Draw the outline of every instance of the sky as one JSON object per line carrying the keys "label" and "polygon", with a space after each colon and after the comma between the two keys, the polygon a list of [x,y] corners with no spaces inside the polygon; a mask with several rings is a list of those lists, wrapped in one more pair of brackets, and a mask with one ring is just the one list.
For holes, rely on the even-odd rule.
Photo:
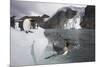
{"label": "sky", "polygon": [[[12,17],[13,15],[17,17],[18,18],[25,16],[40,16],[44,14],[46,14],[50,16],[50,17],[56,13],[57,11],[58,10],[63,7],[72,6],[72,4],[68,4],[56,3],[50,3],[42,2],[28,1],[21,1],[15,0],[11,0],[11,6],[10,13]],[[83,5],[73,5],[76,6],[85,6]]]}

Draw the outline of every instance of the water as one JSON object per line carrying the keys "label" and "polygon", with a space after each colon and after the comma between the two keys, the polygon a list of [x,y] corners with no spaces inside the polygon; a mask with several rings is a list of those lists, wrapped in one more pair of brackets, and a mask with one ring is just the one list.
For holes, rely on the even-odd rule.
{"label": "water", "polygon": [[[12,29],[11,30],[11,65],[17,66],[22,65],[28,65],[45,64],[57,64],[64,63],[81,62],[85,62],[94,61],[95,59],[95,30],[93,29],[86,29],[74,30],[72,29],[68,30],[52,29],[46,29],[44,33],[44,29],[40,30],[34,30],[34,32],[33,33],[29,33],[27,34],[24,32],[19,31]],[[46,59],[45,58],[52,55],[56,53],[52,48],[52,43],[48,40],[54,40],[54,39],[56,40],[58,36],[57,34],[59,34],[63,37],[62,38],[66,39],[70,39],[70,41],[72,44],[70,50],[67,55],[60,55],[54,56],[50,58]],[[37,44],[36,46],[37,48],[37,45],[40,46],[36,49],[35,50],[33,46],[34,42],[34,40],[36,40],[37,38],[37,43],[34,44]],[[36,59],[37,57],[40,61],[37,63],[36,64]],[[39,44],[38,40],[41,39],[39,40],[43,42],[39,42],[42,44]],[[43,47],[43,51],[38,50],[41,49],[42,49]],[[41,40],[42,38],[46,40]],[[63,45],[59,45],[62,47],[63,47]],[[64,43],[62,41],[62,40],[60,42]],[[34,51],[36,52],[34,55]],[[46,44],[49,43],[48,45]],[[43,46],[44,44],[44,48]],[[44,36],[45,35],[47,36]]]}
{"label": "water", "polygon": [[[45,48],[44,58],[43,57],[42,60],[37,64],[50,64],[61,63],[65,63],[80,62],[85,62],[94,61],[95,59],[95,35],[94,30],[90,29],[76,30],[63,30],[57,29],[59,30],[53,29],[47,29],[45,32],[46,36],[48,39],[49,40],[56,40],[57,36],[58,38],[57,34],[59,34],[65,39],[70,39],[70,40],[72,44],[70,47],[70,52],[67,53],[69,54],[62,56],[64,55],[59,55],[52,57],[48,59],[43,59],[46,57],[50,56],[54,54],[55,54],[55,53],[52,48],[52,44],[50,41],[49,44],[47,46],[46,50]],[[62,43],[61,45],[62,40],[59,41],[60,45],[61,48],[63,45]]]}

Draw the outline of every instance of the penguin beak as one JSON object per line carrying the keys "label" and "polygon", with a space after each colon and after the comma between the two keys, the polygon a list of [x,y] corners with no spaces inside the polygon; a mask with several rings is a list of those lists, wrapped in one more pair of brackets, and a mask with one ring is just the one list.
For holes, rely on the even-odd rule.
{"label": "penguin beak", "polygon": [[66,51],[61,55],[67,55],[68,51]]}

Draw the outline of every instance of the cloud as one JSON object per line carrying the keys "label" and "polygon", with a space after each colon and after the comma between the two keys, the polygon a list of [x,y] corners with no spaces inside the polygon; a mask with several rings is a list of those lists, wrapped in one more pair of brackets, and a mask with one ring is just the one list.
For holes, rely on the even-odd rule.
{"label": "cloud", "polygon": [[[16,0],[18,1],[14,0],[11,0],[11,16],[14,15],[18,17],[20,17],[28,15],[28,16],[33,15],[41,15],[46,14],[50,16],[51,16],[55,13],[56,13],[58,9],[64,7],[73,5],[71,4],[67,4],[53,3],[40,2],[28,1],[20,1]],[[77,5],[80,6],[82,5]]]}

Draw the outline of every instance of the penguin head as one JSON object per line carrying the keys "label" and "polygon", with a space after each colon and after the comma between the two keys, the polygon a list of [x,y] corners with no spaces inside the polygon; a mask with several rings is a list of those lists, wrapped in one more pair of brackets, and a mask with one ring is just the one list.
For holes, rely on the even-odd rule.
{"label": "penguin head", "polygon": [[57,54],[60,55],[66,55],[68,52],[68,46],[67,48],[66,43],[62,43],[62,45],[59,41],[59,43],[53,43],[53,50],[56,51]]}

